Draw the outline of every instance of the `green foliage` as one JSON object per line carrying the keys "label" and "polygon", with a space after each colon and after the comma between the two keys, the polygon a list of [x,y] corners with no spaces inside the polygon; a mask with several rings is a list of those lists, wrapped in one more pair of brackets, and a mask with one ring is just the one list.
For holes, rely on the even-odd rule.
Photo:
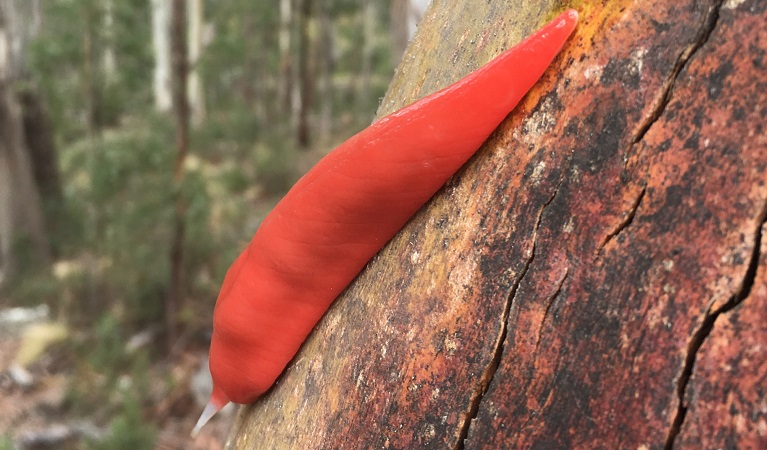
{"label": "green foliage", "polygon": [[128,397],[123,410],[110,424],[110,430],[108,436],[102,441],[92,441],[88,447],[94,450],[130,450],[153,449],[158,432],[157,427],[142,418],[140,409],[133,398]]}
{"label": "green foliage", "polygon": [[173,205],[171,168],[172,164],[172,138],[162,125],[150,129],[139,126],[126,132],[109,132],[99,139],[85,139],[64,150],[62,168],[66,179],[75,180],[65,191],[67,203],[74,210],[80,213],[82,235],[71,237],[80,242],[80,248],[89,248],[96,259],[96,273],[92,273],[96,283],[105,287],[125,309],[127,321],[138,323],[158,321],[161,316],[161,306],[168,275],[167,258],[157,257],[168,253],[168,243],[171,230]]}
{"label": "green foliage", "polygon": [[[212,305],[225,272],[274,203],[300,175],[299,163],[323,152],[316,148],[308,155],[296,147],[290,108],[278,95],[286,73],[294,73],[298,29],[291,29],[291,57],[281,56],[278,41],[280,26],[279,10],[273,2],[205,1],[207,45],[197,66],[204,85],[206,120],[192,131],[182,184],[174,182],[175,124],[172,116],[155,112],[152,91],[153,56],[150,0],[68,0],[41,2],[44,25],[29,54],[31,80],[39,86],[53,120],[61,167],[65,200],[54,205],[60,220],[51,236],[58,251],[53,271],[43,270],[32,261],[18,261],[22,276],[3,292],[15,304],[35,305],[45,303],[77,329],[75,374],[67,402],[73,415],[89,415],[110,428],[107,440],[89,443],[90,448],[151,448],[158,432],[144,413],[149,402],[149,361],[158,354],[126,353],[125,339],[137,331],[161,325],[170,282],[170,250],[178,198],[183,200],[186,233],[184,268],[187,280],[185,309],[180,314],[191,331],[209,328]],[[361,83],[361,2],[354,0],[329,0],[325,6],[332,24],[332,52],[323,52],[318,41],[320,21],[314,16],[308,29],[316,47],[309,65],[316,71],[321,58],[330,57],[330,90],[316,93],[309,119],[314,130],[323,111],[332,111],[332,117],[324,117],[338,132],[316,141],[335,142],[369,123],[391,75],[387,30],[379,24],[374,31],[370,80]],[[117,71],[106,73],[104,54],[113,53]],[[112,26],[105,26],[106,4],[112,4]],[[389,9],[381,4],[376,8],[382,21]],[[0,450],[7,442],[0,436]]]}
{"label": "green foliage", "polygon": [[0,450],[15,450],[15,449],[12,438],[9,436],[5,435],[1,435],[0,438]]}
{"label": "green foliage", "polygon": [[108,435],[102,440],[89,442],[88,448],[95,450],[148,449],[154,448],[154,443],[158,433],[157,427],[145,418],[142,409],[147,400],[147,393],[149,389],[149,384],[147,376],[148,370],[148,362],[146,356],[142,354],[137,354],[132,361],[133,365],[129,376],[122,379],[127,380],[123,386],[118,386],[115,401],[119,406],[118,413],[114,415],[110,423]]}
{"label": "green foliage", "polygon": [[280,141],[273,139],[257,144],[253,150],[253,158],[256,164],[256,178],[260,184],[268,193],[275,194],[279,194],[288,190],[297,179],[295,163],[298,156],[298,150],[291,141]]}
{"label": "green foliage", "polygon": [[106,376],[108,380],[114,380],[124,364],[124,346],[125,342],[120,325],[116,317],[111,314],[105,314],[97,323],[94,329],[94,334],[91,345],[89,345],[86,353],[86,357],[90,365],[99,373]]}
{"label": "green foliage", "polygon": [[[150,14],[147,0],[128,0],[112,1],[112,27],[104,27],[106,2],[90,0],[41,2],[43,16],[48,19],[30,50],[30,66],[48,101],[59,139],[68,142],[81,138],[93,124],[97,128],[116,124],[124,113],[144,110],[151,101],[151,76],[153,61],[151,45]],[[117,69],[111,76],[102,70],[104,53],[108,47],[114,55]]]}
{"label": "green foliage", "polygon": [[117,316],[107,313],[99,319],[90,336],[80,338],[74,352],[79,354],[77,372],[67,398],[70,415],[86,415],[96,422],[109,421],[109,431],[103,439],[89,441],[86,448],[97,449],[152,448],[158,430],[145,414],[146,408],[152,403],[150,379],[152,372],[150,368],[150,355],[141,350],[130,352],[126,351],[125,330]]}
{"label": "green foliage", "polygon": [[14,277],[13,281],[9,286],[4,289],[4,294],[13,299],[19,299],[13,303],[21,306],[26,306],[30,307],[42,304],[55,304],[60,286],[50,273],[44,272],[29,268],[24,268],[18,276]]}

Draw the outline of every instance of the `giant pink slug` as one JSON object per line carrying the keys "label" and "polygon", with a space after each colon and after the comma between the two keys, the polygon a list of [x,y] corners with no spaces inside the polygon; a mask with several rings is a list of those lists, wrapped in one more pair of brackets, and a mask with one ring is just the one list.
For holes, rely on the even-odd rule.
{"label": "giant pink slug", "polygon": [[210,350],[210,368],[214,385],[212,396],[194,430],[199,430],[211,416],[228,402],[247,403],[254,401],[273,384],[334,300],[350,283],[368,262],[476,151],[542,75],[574,29],[578,18],[577,11],[568,10],[519,44],[454,84],[377,121],[333,150],[296,183],[263,221],[250,243],[227,272],[215,307],[213,335]]}

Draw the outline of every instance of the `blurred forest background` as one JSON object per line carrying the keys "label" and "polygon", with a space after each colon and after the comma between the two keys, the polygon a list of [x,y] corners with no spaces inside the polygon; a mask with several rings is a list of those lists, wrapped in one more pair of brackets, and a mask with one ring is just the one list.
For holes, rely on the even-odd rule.
{"label": "blurred forest background", "polygon": [[[370,123],[427,0],[285,0],[263,1],[221,0],[0,0],[0,448],[193,448],[187,436],[207,395],[205,383],[194,381],[207,371],[205,362],[214,302],[226,269],[254,233],[261,219],[299,176],[330,149]],[[217,435],[199,448],[220,448],[226,428]]]}

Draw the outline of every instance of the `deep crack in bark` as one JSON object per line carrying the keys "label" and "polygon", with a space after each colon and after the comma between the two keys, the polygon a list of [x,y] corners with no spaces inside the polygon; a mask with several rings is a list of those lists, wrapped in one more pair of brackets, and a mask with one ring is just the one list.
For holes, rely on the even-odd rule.
{"label": "deep crack in bark", "polygon": [[[695,41],[682,52],[678,57],[671,72],[664,83],[663,88],[663,95],[659,103],[645,119],[640,126],[628,149],[641,141],[652,126],[662,115],[671,99],[675,83],[680,73],[698,50],[707,42],[717,23],[719,16],[719,12],[725,0],[715,0],[711,5],[707,16]],[[628,153],[624,158],[624,166],[628,160]]]}
{"label": "deep crack in bark", "polygon": [[563,275],[558,282],[554,293],[548,298],[546,307],[541,321],[535,346],[534,354],[537,355],[539,346],[541,339],[543,331],[543,327],[549,314],[551,307],[556,299],[560,295],[563,286],[569,274],[569,269],[570,268],[566,267]]}
{"label": "deep crack in bark", "polygon": [[485,394],[490,385],[501,362],[504,350],[508,327],[508,318],[518,289],[526,275],[534,260],[539,228],[545,209],[552,203],[564,180],[569,166],[569,162],[565,167],[552,195],[541,207],[533,231],[532,248],[519,277],[512,286],[504,306],[504,310],[501,317],[501,330],[493,352],[493,357],[483,373],[471,399],[468,414],[461,427],[456,444],[452,450],[464,450],[467,437],[472,423],[476,417]]}
{"label": "deep crack in bark", "polygon": [[530,254],[522,270],[520,275],[512,286],[504,306],[504,310],[501,317],[501,331],[498,339],[496,343],[492,359],[486,368],[475,391],[470,404],[469,413],[462,426],[454,450],[463,450],[467,438],[471,424],[478,414],[479,407],[501,361],[506,339],[508,323],[508,318],[514,298],[519,287],[535,257],[535,251],[537,236],[537,229],[540,222],[540,215],[534,233],[532,247]]}
{"label": "deep crack in bark", "polygon": [[608,233],[600,244],[597,249],[597,257],[606,245],[626,228],[632,224],[639,206],[643,199],[646,192],[646,186],[643,186],[640,193],[632,204],[628,212],[623,219],[613,230]]}
{"label": "deep crack in bark", "polygon": [[688,408],[684,402],[687,386],[692,375],[698,351],[712,330],[718,317],[722,314],[731,310],[743,302],[750,294],[754,285],[761,255],[762,228],[764,227],[767,214],[767,202],[765,202],[758,217],[752,252],[740,289],[730,297],[727,302],[718,309],[713,311],[706,311],[704,318],[700,326],[694,333],[689,343],[682,372],[677,382],[676,392],[678,405],[672,425],[668,433],[664,448],[668,450],[673,449],[675,441],[680,432],[685,419]]}

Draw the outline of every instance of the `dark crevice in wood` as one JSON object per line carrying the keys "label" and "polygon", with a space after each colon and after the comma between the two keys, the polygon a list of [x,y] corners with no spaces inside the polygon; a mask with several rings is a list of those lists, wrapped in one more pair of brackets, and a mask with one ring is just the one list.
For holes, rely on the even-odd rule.
{"label": "dark crevice in wood", "polygon": [[518,289],[525,277],[535,258],[535,252],[539,229],[545,209],[550,205],[556,196],[565,178],[566,170],[564,170],[551,196],[541,207],[533,230],[532,247],[528,258],[519,276],[512,286],[506,300],[500,322],[501,326],[500,334],[494,348],[493,357],[487,366],[472,396],[467,416],[461,426],[457,442],[452,450],[464,450],[467,437],[472,423],[477,416],[480,406],[500,364],[503,356],[508,328],[508,320]]}
{"label": "dark crevice in wood", "polygon": [[472,397],[468,414],[461,427],[457,442],[453,450],[463,450],[465,445],[465,441],[468,435],[471,424],[476,417],[483,398],[500,364],[504,350],[508,324],[508,318],[514,298],[521,283],[528,271],[535,257],[535,252],[537,233],[537,226],[536,226],[530,255],[525,263],[520,275],[515,282],[512,287],[505,303],[503,313],[501,319],[501,330],[498,341],[496,343],[492,359],[486,368]]}
{"label": "dark crevice in wood", "polygon": [[538,353],[539,344],[541,341],[544,325],[549,315],[550,310],[553,304],[558,297],[561,293],[564,284],[569,274],[569,268],[565,268],[564,273],[557,285],[555,292],[551,295],[547,301],[546,309],[544,310],[544,314],[541,321],[536,342],[534,354]]}
{"label": "dark crevice in wood", "polygon": [[692,375],[698,351],[712,330],[718,317],[722,314],[731,310],[742,303],[750,294],[754,285],[761,254],[762,229],[765,224],[765,216],[767,216],[767,202],[765,202],[760,213],[755,232],[754,243],[748,265],[740,288],[726,303],[716,310],[706,312],[705,316],[700,326],[694,333],[689,343],[682,372],[677,382],[677,410],[666,440],[664,449],[669,450],[674,448],[674,443],[684,422],[688,408],[684,402],[687,386]]}
{"label": "dark crevice in wood", "polygon": [[639,206],[643,199],[646,192],[646,186],[643,186],[639,194],[622,220],[613,230],[608,233],[598,247],[597,256],[601,252],[608,243],[624,230],[632,224]]}
{"label": "dark crevice in wood", "polygon": [[[661,99],[656,107],[650,113],[641,124],[637,133],[632,140],[628,149],[641,141],[652,126],[660,117],[665,110],[672,96],[674,85],[680,73],[698,50],[707,42],[711,34],[715,28],[719,17],[719,12],[725,0],[715,0],[710,6],[709,11],[703,23],[700,31],[695,41],[686,48],[678,57],[671,72],[662,86],[663,94]],[[628,154],[624,159],[624,166],[628,160]]]}

